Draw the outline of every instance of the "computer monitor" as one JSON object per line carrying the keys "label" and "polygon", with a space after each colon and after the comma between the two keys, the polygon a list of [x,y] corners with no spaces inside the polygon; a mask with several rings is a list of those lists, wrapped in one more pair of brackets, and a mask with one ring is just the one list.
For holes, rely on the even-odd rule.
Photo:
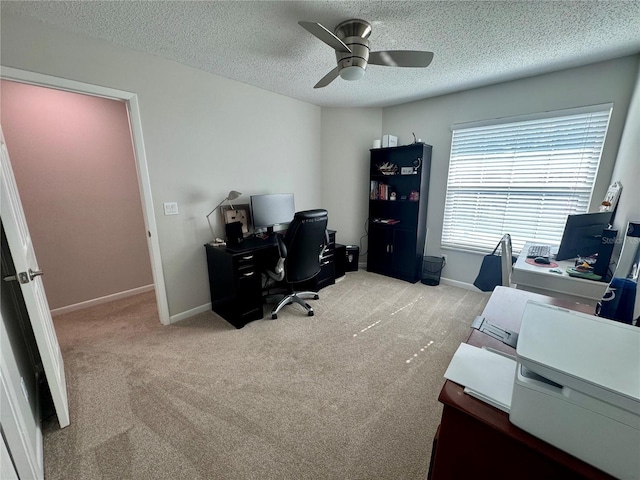
{"label": "computer monitor", "polygon": [[556,260],[564,260],[574,258],[579,256],[586,257],[598,253],[599,247],[603,241],[603,230],[607,229],[612,216],[612,212],[597,212],[595,213],[589,213],[569,215],[566,222],[564,232],[558,252],[556,256]]}
{"label": "computer monitor", "polygon": [[271,234],[274,230],[274,226],[289,223],[293,220],[295,213],[294,195],[290,193],[286,194],[276,194],[254,195],[250,196],[251,213],[254,229],[266,229]]}

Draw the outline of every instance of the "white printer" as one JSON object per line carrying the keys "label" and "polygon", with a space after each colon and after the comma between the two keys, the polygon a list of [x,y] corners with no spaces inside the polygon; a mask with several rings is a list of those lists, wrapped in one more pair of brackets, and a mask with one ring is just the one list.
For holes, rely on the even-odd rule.
{"label": "white printer", "polygon": [[640,328],[601,318],[529,301],[524,311],[517,346],[517,365],[510,412],[510,421],[527,432],[618,478],[625,479],[640,479]]}

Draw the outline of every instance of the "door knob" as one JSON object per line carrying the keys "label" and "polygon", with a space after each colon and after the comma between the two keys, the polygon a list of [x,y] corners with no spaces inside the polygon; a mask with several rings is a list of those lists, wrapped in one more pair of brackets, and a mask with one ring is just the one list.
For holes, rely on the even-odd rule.
{"label": "door knob", "polygon": [[42,270],[37,270],[35,271],[30,268],[29,271],[29,276],[30,280],[33,280],[35,277],[44,275]]}

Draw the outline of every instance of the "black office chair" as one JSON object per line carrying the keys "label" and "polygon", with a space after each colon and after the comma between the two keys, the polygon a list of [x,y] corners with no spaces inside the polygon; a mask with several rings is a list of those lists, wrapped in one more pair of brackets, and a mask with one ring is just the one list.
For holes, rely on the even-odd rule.
{"label": "black office chair", "polygon": [[294,285],[314,278],[320,271],[320,257],[324,249],[329,244],[327,231],[328,215],[327,210],[318,209],[296,212],[283,239],[282,235],[278,235],[279,258],[275,268],[266,272],[269,278],[278,282],[284,282],[288,291],[272,310],[272,319],[276,319],[279,311],[285,306],[293,303],[297,303],[306,309],[308,316],[314,316],[313,308],[302,299],[308,298],[319,299],[317,292],[309,291],[295,291]]}

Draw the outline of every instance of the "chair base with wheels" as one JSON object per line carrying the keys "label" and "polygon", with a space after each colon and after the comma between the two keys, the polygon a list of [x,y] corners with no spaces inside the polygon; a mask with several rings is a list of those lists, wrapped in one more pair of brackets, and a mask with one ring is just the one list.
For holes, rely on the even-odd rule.
{"label": "chair base with wheels", "polygon": [[307,316],[314,316],[314,312],[312,307],[303,300],[306,299],[312,299],[316,300],[320,298],[317,292],[309,291],[305,291],[301,292],[293,292],[281,298],[274,308],[272,309],[271,316],[272,319],[277,319],[277,313],[284,307],[296,303],[302,306],[307,312]]}

